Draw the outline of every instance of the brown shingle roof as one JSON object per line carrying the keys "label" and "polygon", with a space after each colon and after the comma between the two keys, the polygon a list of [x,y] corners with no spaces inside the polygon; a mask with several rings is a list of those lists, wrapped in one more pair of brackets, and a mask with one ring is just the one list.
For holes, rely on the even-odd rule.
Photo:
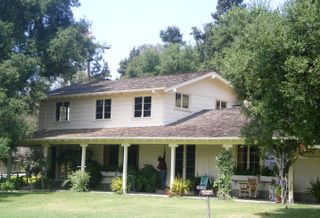
{"label": "brown shingle roof", "polygon": [[37,131],[33,138],[42,138],[51,137],[63,139],[64,138],[100,137],[126,137],[130,138],[139,137],[168,137],[191,138],[207,138],[240,137],[240,130],[246,121],[245,117],[241,114],[240,109],[226,109],[222,110],[205,110],[168,125],[164,126],[142,127],[118,128],[92,129],[59,130]]}
{"label": "brown shingle roof", "polygon": [[202,72],[198,73],[188,73],[172,75],[160,76],[149,77],[137,78],[129,78],[117,80],[106,80],[84,84],[78,84],[65,87],[61,88],[48,92],[48,96],[55,96],[68,95],[90,93],[108,92],[115,91],[132,90],[143,89],[164,88],[168,88],[182,83],[200,76],[206,74],[206,72]]}

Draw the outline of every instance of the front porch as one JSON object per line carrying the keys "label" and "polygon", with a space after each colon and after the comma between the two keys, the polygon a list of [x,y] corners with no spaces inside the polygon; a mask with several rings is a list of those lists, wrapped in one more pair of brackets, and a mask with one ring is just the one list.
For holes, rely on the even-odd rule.
{"label": "front porch", "polygon": [[[122,176],[123,185],[123,190],[127,191],[128,179],[131,175],[131,169],[140,169],[147,165],[151,165],[155,170],[158,164],[157,158],[165,153],[165,158],[168,168],[166,182],[167,187],[172,187],[173,181],[175,177],[180,177],[184,179],[189,179],[195,181],[201,176],[205,175],[209,176],[211,182],[208,189],[212,189],[212,184],[217,177],[216,162],[216,156],[224,149],[228,149],[232,151],[235,161],[243,163],[239,159],[239,144],[231,144],[231,141],[227,142],[230,144],[219,144],[218,140],[214,143],[181,144],[175,143],[168,144],[153,142],[153,144],[149,143],[124,143],[120,144],[112,143],[98,143],[93,144],[89,143],[75,144],[48,144],[46,145],[49,164],[54,171],[54,176],[56,180],[65,179],[68,166],[61,164],[56,160],[61,160],[61,156],[67,153],[78,154],[78,161],[77,165],[80,170],[85,170],[88,160],[98,161],[102,167],[101,169],[103,177],[101,181],[100,189],[108,191],[112,178]],[[258,182],[258,187],[257,198],[262,199],[269,199],[269,192],[271,185],[271,181],[272,177],[256,177]],[[253,176],[248,176],[238,175],[233,177],[232,190],[232,195],[238,197],[239,195],[239,183],[244,181]],[[258,160],[258,167],[262,164]],[[133,191],[131,188],[129,191]]]}

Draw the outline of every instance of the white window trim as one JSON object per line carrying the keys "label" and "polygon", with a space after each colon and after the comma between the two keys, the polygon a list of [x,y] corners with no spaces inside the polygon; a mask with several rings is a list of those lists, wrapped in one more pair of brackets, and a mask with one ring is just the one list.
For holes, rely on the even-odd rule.
{"label": "white window trim", "polygon": [[[133,101],[133,115],[132,113],[133,120],[149,119],[151,119],[153,115],[152,111],[153,105],[153,96],[151,95],[142,95],[140,96],[134,96]],[[145,97],[151,97],[151,105],[150,116],[146,117],[144,117],[144,101]],[[142,99],[142,104],[141,117],[135,117],[135,99],[141,97]]]}
{"label": "white window trim", "polygon": [[[113,100],[110,98],[105,98],[101,99],[95,99],[94,104],[95,104],[94,119],[96,121],[102,121],[111,120],[112,116],[113,112],[112,114],[112,109],[113,109],[112,104]],[[103,118],[99,119],[96,118],[97,102],[99,100],[103,100],[103,109],[102,114]],[[110,118],[106,118],[104,117],[105,107],[105,100],[111,100],[111,107],[110,114]]]}
{"label": "white window trim", "polygon": [[[216,99],[216,100],[215,104],[216,102],[215,107],[216,109],[221,110],[222,108],[221,107],[221,103],[224,102],[226,103],[226,108],[228,108],[228,102],[226,100]],[[220,103],[219,104],[219,108],[216,108],[216,106],[219,101]]]}
{"label": "white window trim", "polygon": [[[191,95],[189,94],[184,93],[180,92],[175,92],[174,97],[174,106],[176,109],[186,111],[190,111],[190,105],[191,99]],[[187,108],[183,107],[183,96],[188,96],[189,101],[188,102],[188,106]],[[176,103],[176,94],[180,94],[181,96],[180,106],[177,106]]]}
{"label": "white window trim", "polygon": [[[70,101],[58,101],[56,102],[55,103],[55,109],[54,118],[54,122],[58,124],[69,123],[70,123],[70,112],[71,108],[70,104],[71,105]],[[64,104],[68,102],[69,103],[68,116],[68,120],[56,120],[57,113],[56,111],[57,107],[56,109],[58,103],[62,103],[64,108]],[[63,117],[65,117],[65,113],[63,111]],[[61,113],[60,116],[61,118]]]}

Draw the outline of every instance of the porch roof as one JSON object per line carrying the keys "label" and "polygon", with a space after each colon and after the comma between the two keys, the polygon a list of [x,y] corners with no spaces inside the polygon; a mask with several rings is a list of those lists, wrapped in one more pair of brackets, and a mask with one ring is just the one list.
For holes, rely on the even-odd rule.
{"label": "porch roof", "polygon": [[85,140],[94,141],[106,139],[111,140],[142,140],[153,141],[157,140],[166,141],[177,141],[177,140],[189,142],[194,141],[213,142],[211,141],[232,140],[242,141],[240,134],[240,130],[246,121],[245,117],[241,114],[240,109],[233,108],[235,109],[211,110],[204,110],[165,126],[137,127],[113,128],[87,129],[72,129],[50,130],[45,130],[37,131],[32,138],[25,140],[26,143],[31,143],[49,141],[60,141],[73,140],[71,141]]}

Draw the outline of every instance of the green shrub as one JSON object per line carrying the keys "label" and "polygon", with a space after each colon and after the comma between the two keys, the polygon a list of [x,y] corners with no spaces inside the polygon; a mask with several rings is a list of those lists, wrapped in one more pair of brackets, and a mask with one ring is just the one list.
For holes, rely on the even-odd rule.
{"label": "green shrub", "polygon": [[116,177],[114,178],[113,178],[111,183],[110,186],[110,187],[112,191],[117,193],[120,194],[123,192],[122,187],[122,177]]}
{"label": "green shrub", "polygon": [[171,189],[172,194],[178,196],[182,196],[188,194],[190,191],[191,185],[191,181],[189,180],[184,180],[181,178],[175,178],[172,187],[172,191]]}
{"label": "green shrub", "polygon": [[316,181],[313,181],[313,179],[310,183],[310,187],[307,190],[309,193],[313,195],[318,202],[320,202],[320,181],[318,177],[317,177]]}
{"label": "green shrub", "polygon": [[72,174],[68,176],[68,179],[64,181],[63,186],[68,183],[70,183],[71,187],[70,189],[71,191],[80,192],[88,191],[88,185],[90,178],[89,174],[80,170],[73,172]]}
{"label": "green shrub", "polygon": [[100,182],[102,178],[102,176],[101,171],[103,167],[102,166],[99,162],[91,160],[88,160],[86,166],[86,172],[90,175],[90,179],[89,184],[88,183],[89,188],[95,188]]}
{"label": "green shrub", "polygon": [[276,186],[275,191],[275,196],[277,197],[281,197],[281,186],[277,185],[279,186]]}
{"label": "green shrub", "polygon": [[19,178],[13,177],[9,180],[10,179],[8,179],[1,183],[0,186],[0,190],[4,191],[8,191],[17,190],[21,189],[22,187],[25,183],[22,177],[17,177]]}
{"label": "green shrub", "polygon": [[136,191],[141,192],[147,192],[152,193],[156,191],[156,189],[160,187],[160,176],[158,171],[151,165],[146,165],[140,170],[139,170],[138,174],[136,177],[135,183]]}
{"label": "green shrub", "polygon": [[214,183],[214,187],[218,189],[217,194],[218,198],[223,199],[230,198],[231,185],[233,173],[233,165],[234,165],[232,156],[232,152],[229,150],[223,150],[217,157],[216,161],[216,165],[218,174],[218,178],[216,179]]}
{"label": "green shrub", "polygon": [[11,191],[15,190],[14,182],[10,181],[11,180],[7,180],[3,182],[0,184],[0,190],[3,191]]}

